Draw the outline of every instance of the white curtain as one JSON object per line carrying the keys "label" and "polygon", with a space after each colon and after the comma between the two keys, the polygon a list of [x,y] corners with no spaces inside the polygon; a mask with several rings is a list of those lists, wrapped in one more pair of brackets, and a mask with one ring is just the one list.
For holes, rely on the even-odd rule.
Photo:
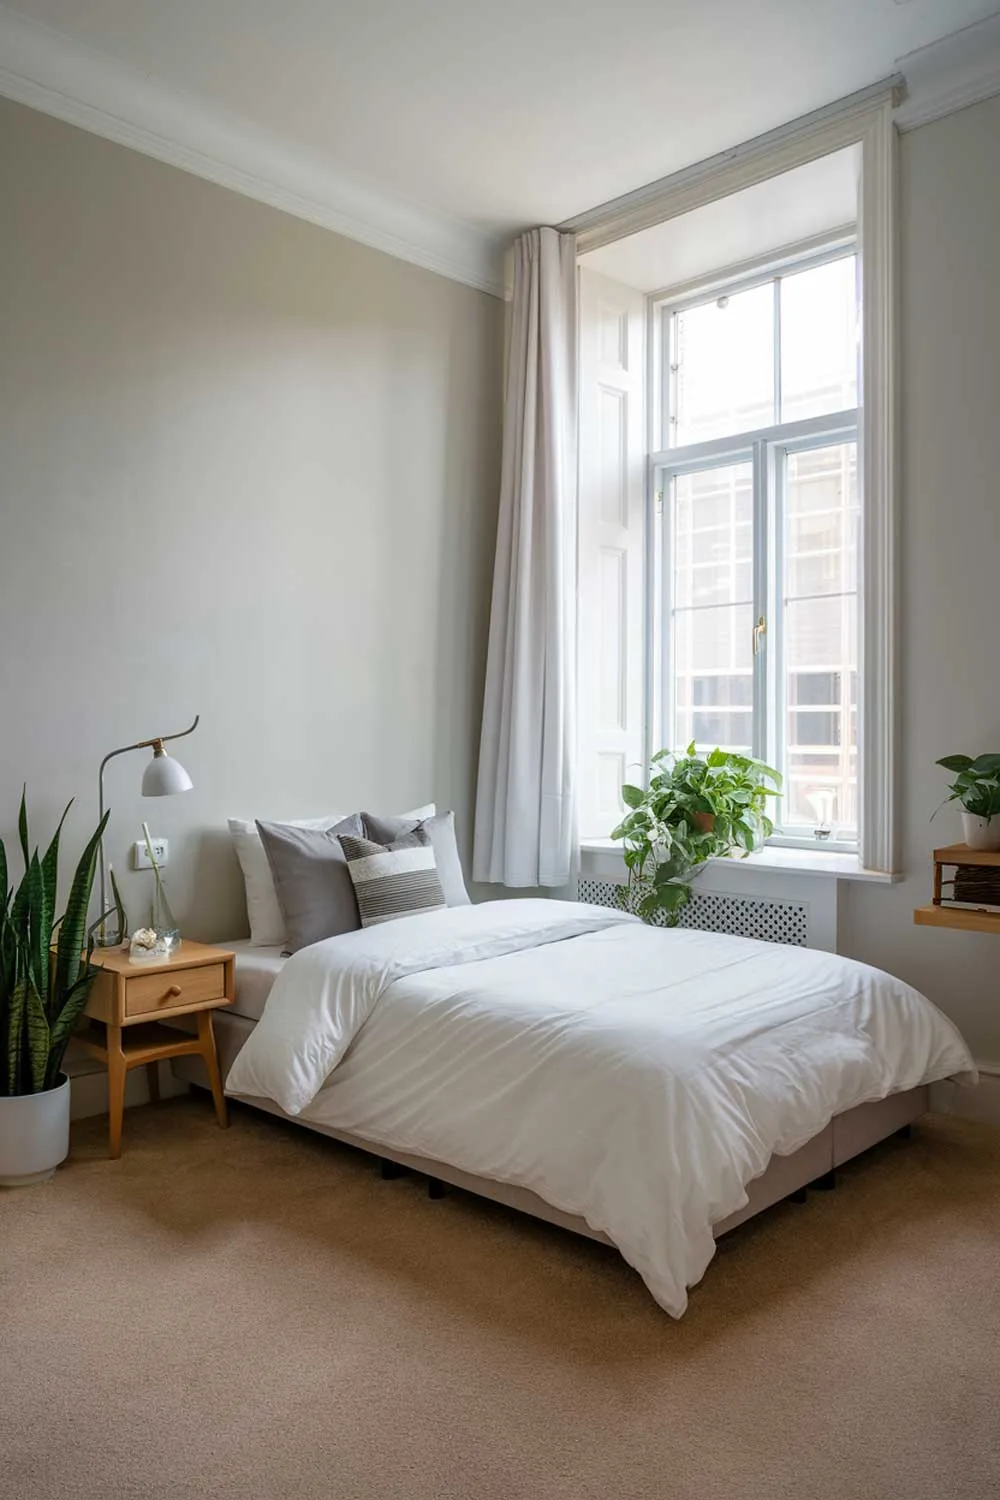
{"label": "white curtain", "polygon": [[576,255],[574,238],[543,227],[522,235],[514,246],[513,296],[510,309],[500,504],[477,795],[473,865],[474,879],[516,887],[566,885],[576,863],[575,744],[576,433],[577,403]]}

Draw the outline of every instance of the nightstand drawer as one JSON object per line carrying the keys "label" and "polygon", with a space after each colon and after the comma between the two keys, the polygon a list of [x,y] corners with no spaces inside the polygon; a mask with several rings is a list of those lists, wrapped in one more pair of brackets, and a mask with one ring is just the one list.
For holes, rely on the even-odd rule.
{"label": "nightstand drawer", "polygon": [[125,983],[125,1017],[132,1017],[185,1007],[190,1007],[221,999],[226,996],[225,965],[220,963],[203,965],[187,969],[176,969],[140,976],[128,977]]}

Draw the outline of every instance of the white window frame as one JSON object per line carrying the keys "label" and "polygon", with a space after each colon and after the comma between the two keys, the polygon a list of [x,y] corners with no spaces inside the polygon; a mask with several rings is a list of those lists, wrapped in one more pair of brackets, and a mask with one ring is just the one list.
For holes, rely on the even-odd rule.
{"label": "white window frame", "polygon": [[[576,235],[578,253],[584,254],[847,147],[860,145],[862,168],[858,228],[862,321],[862,352],[859,435],[859,477],[863,500],[859,586],[862,600],[859,660],[866,688],[859,706],[860,784],[859,789],[860,857],[864,869],[886,873],[898,870],[897,764],[898,750],[897,654],[898,410],[897,345],[897,131],[892,117],[902,80],[892,79],[572,219],[558,227]],[[655,688],[652,667],[646,662],[647,712]],[[652,549],[646,587],[654,587]]]}
{"label": "white window frame", "polygon": [[[737,463],[751,464],[754,478],[753,499],[752,619],[766,619],[764,649],[753,656],[753,754],[787,773],[784,738],[777,729],[785,720],[781,591],[781,537],[783,533],[783,487],[779,480],[780,456],[859,440],[859,408],[852,408],[797,421],[782,422],[697,443],[656,448],[647,458],[647,513],[651,520],[648,543],[658,555],[653,575],[660,584],[648,590],[645,618],[647,659],[653,664],[653,682],[646,722],[646,760],[660,746],[680,743],[673,713],[675,670],[672,646],[670,581],[672,577],[673,516],[666,502],[669,483],[674,477]],[[648,342],[653,355],[653,382],[658,400],[649,403],[649,443],[670,434],[673,402],[669,384],[674,316],[720,295],[733,295],[858,254],[855,238],[840,231],[827,244],[791,247],[730,280],[714,275],[703,283],[685,287],[679,295],[664,290],[647,298]],[[783,821],[769,842],[793,848],[820,847],[841,852],[858,852],[859,835],[818,839],[812,828]],[[774,412],[781,413],[780,327],[777,323],[780,296],[775,296]],[[859,712],[865,688],[860,659],[857,665]],[[862,600],[858,596],[858,627],[860,639]]]}

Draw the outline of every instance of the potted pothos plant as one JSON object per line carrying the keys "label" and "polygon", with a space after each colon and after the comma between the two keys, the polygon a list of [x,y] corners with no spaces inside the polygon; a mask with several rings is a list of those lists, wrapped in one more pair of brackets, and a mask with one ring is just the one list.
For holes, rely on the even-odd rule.
{"label": "potted pothos plant", "polygon": [[779,772],[757,759],[717,748],[702,756],[691,743],[683,753],[662,750],[652,757],[647,788],[626,784],[621,790],[627,812],[610,837],[621,841],[629,880],[619,888],[619,904],[648,920],[676,926],[681,909],[690,899],[692,879],[709,858],[752,853],[772,834],[774,825],[766,810],[769,798],[779,795],[782,779]]}
{"label": "potted pothos plant", "polygon": [[974,758],[960,754],[945,756],[935,763],[955,775],[948,794],[935,813],[948,802],[959,800],[962,807],[963,839],[969,848],[983,851],[1000,849],[1000,753],[984,753]]}
{"label": "potted pothos plant", "polygon": [[69,1081],[61,1070],[66,1047],[84,1009],[96,970],[90,966],[87,917],[101,837],[107,822],[106,814],[85,848],[75,869],[62,916],[56,917],[60,838],[68,806],[44,854],[30,850],[26,798],[22,793],[17,831],[25,870],[16,889],[10,882],[6,849],[0,839],[0,1186],[17,1186],[49,1179],[69,1151]]}

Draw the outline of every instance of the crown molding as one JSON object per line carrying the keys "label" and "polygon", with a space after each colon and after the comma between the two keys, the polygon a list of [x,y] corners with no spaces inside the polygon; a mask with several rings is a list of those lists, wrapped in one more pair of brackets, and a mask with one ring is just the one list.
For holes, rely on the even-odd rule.
{"label": "crown molding", "polygon": [[393,256],[498,297],[503,297],[502,243],[461,221],[388,193],[368,179],[341,172],[228,113],[213,108],[51,28],[24,18],[0,3],[0,95]]}
{"label": "crown molding", "polygon": [[906,80],[906,96],[893,116],[899,129],[908,131],[1000,93],[1000,12],[899,59],[897,65]]}

